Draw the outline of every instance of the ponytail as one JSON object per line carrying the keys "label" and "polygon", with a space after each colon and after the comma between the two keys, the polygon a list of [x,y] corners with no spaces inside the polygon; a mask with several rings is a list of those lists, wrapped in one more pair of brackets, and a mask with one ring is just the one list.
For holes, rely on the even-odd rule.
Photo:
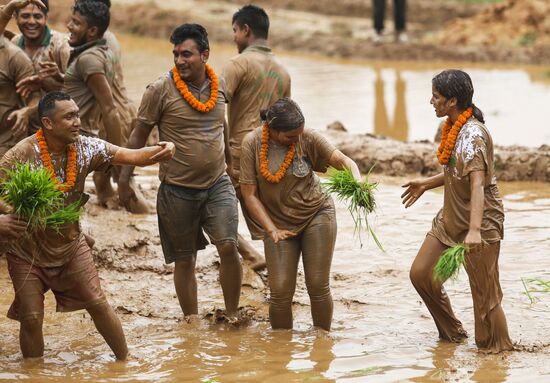
{"label": "ponytail", "polygon": [[473,116],[479,121],[484,124],[485,122],[483,112],[473,103],[472,102],[471,106],[473,110]]}

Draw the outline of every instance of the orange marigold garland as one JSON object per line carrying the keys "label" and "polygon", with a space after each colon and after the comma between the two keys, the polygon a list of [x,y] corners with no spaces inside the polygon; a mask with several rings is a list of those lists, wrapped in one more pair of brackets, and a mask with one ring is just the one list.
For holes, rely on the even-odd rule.
{"label": "orange marigold garland", "polygon": [[440,144],[437,151],[437,155],[440,165],[448,165],[452,152],[454,149],[458,135],[462,127],[466,121],[472,116],[473,110],[471,107],[462,112],[462,113],[451,127],[451,121],[448,117],[442,129],[442,135]]}
{"label": "orange marigold garland", "polygon": [[219,82],[217,75],[210,65],[206,64],[205,66],[207,75],[211,81],[210,98],[205,104],[196,99],[190,91],[185,83],[181,78],[177,68],[174,66],[171,71],[174,82],[181,95],[192,108],[202,113],[206,113],[212,110],[216,105],[218,96]]}
{"label": "orange marigold garland", "polygon": [[269,128],[267,124],[268,123],[264,123],[262,131],[262,135],[260,157],[260,170],[261,174],[268,182],[273,183],[279,183],[284,176],[287,170],[291,164],[293,160],[295,152],[295,144],[293,143],[290,147],[287,153],[283,162],[280,167],[275,174],[271,173],[268,166],[268,159],[269,137]]}
{"label": "orange marigold garland", "polygon": [[41,127],[37,132],[36,135],[40,151],[40,155],[44,166],[50,173],[51,178],[56,184],[59,190],[63,192],[68,192],[75,186],[77,175],[76,165],[77,161],[76,149],[74,144],[68,145],[67,150],[68,152],[66,170],[66,182],[62,183],[58,180],[55,171],[44,135]]}

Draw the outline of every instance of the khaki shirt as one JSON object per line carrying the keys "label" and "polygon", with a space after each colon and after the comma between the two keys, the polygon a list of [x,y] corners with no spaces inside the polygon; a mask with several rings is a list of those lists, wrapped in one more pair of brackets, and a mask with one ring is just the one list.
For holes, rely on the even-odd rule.
{"label": "khaki shirt", "polygon": [[434,218],[431,233],[443,243],[449,246],[453,246],[463,241],[469,229],[470,215],[470,201],[471,195],[469,173],[475,171],[485,171],[484,194],[484,209],[481,227],[481,235],[483,242],[492,243],[500,241],[503,237],[504,208],[499,193],[494,172],[493,144],[492,139],[486,127],[472,116],[464,125],[460,131],[448,165],[444,166],[444,203],[443,207]]}
{"label": "khaki shirt", "polygon": [[[40,48],[38,48],[32,57],[29,57],[33,63],[36,73],[42,68],[38,65],[42,62],[53,61],[56,63],[62,73],[66,73],[67,66],[71,51],[71,48],[68,41],[68,35],[66,34],[55,31],[46,26],[46,34]],[[19,34],[12,39],[13,43],[23,50],[24,50],[24,39],[23,35]]]}
{"label": "khaki shirt", "polygon": [[267,108],[281,98],[290,96],[291,81],[288,73],[275,57],[269,47],[260,45],[251,45],[240,54],[232,58],[223,69],[222,75],[226,82],[228,104],[228,121],[230,133],[230,144],[233,168],[237,172],[239,172],[241,144],[246,135],[260,125],[260,111]]}
{"label": "khaki shirt", "polygon": [[104,34],[103,38],[106,40],[106,45],[113,53],[112,57],[115,76],[114,84],[117,84],[112,89],[113,97],[123,123],[123,146],[129,137],[137,119],[137,110],[135,105],[130,101],[125,87],[122,64],[122,51],[119,41],[113,33],[108,30]]}
{"label": "khaki shirt", "polygon": [[[173,142],[176,147],[176,153],[172,159],[160,164],[159,177],[162,182],[194,189],[206,189],[212,186],[225,172],[226,166],[225,161],[224,130],[225,108],[226,99],[225,94],[225,84],[223,80],[219,80],[219,92],[216,106],[209,113],[202,113],[192,108],[184,99],[175,85],[170,72],[148,86],[143,96],[138,112],[138,120],[150,126],[159,125],[159,140]],[[195,98],[203,103],[208,101],[210,97],[210,86],[211,82],[208,77],[200,89],[191,85],[187,86]]]}
{"label": "khaki shirt", "polygon": [[[33,64],[35,72],[38,73],[41,68],[40,63],[45,62],[55,62],[62,73],[66,72],[68,62],[71,50],[67,35],[53,30],[46,26],[46,33],[41,45],[32,56],[29,56]],[[31,118],[31,132],[34,133],[41,127],[41,123],[38,118],[38,114]],[[25,52],[24,49],[24,39],[23,35],[16,35],[12,40],[12,42]],[[47,91],[41,90],[41,96],[45,95]],[[54,83],[55,83],[52,79],[48,79]]]}
{"label": "khaki shirt", "polygon": [[[12,242],[8,243],[6,250],[11,253],[29,262],[33,262],[40,267],[58,267],[64,265],[76,251],[83,235],[78,222],[61,228],[59,233],[49,229],[34,232],[28,237],[24,237]],[[77,176],[74,188],[68,192],[64,193],[66,205],[81,199],[82,204],[86,203],[87,197],[84,193],[85,180],[87,175],[95,170],[107,170],[110,166],[118,147],[96,138],[80,136],[75,143],[77,154]],[[38,167],[43,166],[35,134],[21,141],[4,156],[0,162],[0,169],[13,168],[14,164],[28,162],[32,165]],[[62,182],[66,182],[67,152],[57,154],[51,153],[52,161],[58,179]],[[0,181],[6,176],[0,171]]]}
{"label": "khaki shirt", "polygon": [[95,74],[102,74],[106,77],[112,92],[115,105],[122,119],[123,144],[130,130],[127,125],[132,123],[132,117],[126,118],[129,102],[125,103],[123,98],[116,96],[126,93],[120,77],[116,73],[116,61],[114,53],[107,46],[105,40],[101,39],[76,48],[72,52],[65,78],[64,91],[70,95],[79,107],[82,126],[81,131],[87,135],[104,138],[106,137],[100,106],[87,84],[89,77]]}
{"label": "khaki shirt", "polygon": [[[260,172],[260,162],[259,157],[261,146],[262,126],[245,136],[242,146],[240,183],[257,185],[258,196],[276,227],[300,233],[323,206],[330,197],[322,190],[319,178],[314,172],[326,172],[332,152],[337,149],[318,133],[312,130],[306,129],[296,145],[296,152],[291,165],[280,182],[276,184],[271,183],[264,179]],[[289,147],[270,140],[268,152],[268,167],[272,174],[276,173],[285,158]],[[249,226],[253,239],[263,239],[264,233],[259,224]]]}
{"label": "khaki shirt", "polygon": [[26,136],[25,132],[14,138],[10,129],[14,121],[8,124],[7,119],[12,111],[22,108],[24,104],[23,100],[17,94],[15,88],[16,83],[25,78],[34,74],[32,63],[25,53],[20,49],[0,35],[0,155],[2,155],[19,141]]}

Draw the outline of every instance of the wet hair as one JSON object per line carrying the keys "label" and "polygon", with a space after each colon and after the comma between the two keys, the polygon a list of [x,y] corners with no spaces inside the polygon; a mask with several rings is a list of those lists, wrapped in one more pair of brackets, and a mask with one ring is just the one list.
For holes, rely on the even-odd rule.
{"label": "wet hair", "polygon": [[281,98],[268,108],[261,111],[260,116],[262,121],[266,122],[269,127],[280,132],[287,132],[301,127],[304,123],[305,119],[301,110],[297,103],[289,98]]}
{"label": "wet hair", "polygon": [[[47,0],[41,0],[43,4],[44,4],[46,8],[38,7],[37,5],[37,8],[41,10],[44,14],[45,15],[47,15],[49,10],[49,1]],[[20,9],[16,9],[15,13],[18,15],[20,11]]]}
{"label": "wet hair", "polygon": [[236,12],[234,14],[232,18],[232,24],[237,24],[241,29],[245,25],[249,26],[253,33],[257,38],[267,39],[270,24],[268,15],[263,8],[253,5],[245,5]]}
{"label": "wet hair", "polygon": [[45,117],[50,117],[55,109],[55,101],[67,101],[71,100],[70,95],[64,92],[60,91],[52,91],[43,96],[39,102],[38,107],[38,115],[40,120]]}
{"label": "wet hair", "polygon": [[473,114],[476,119],[483,123],[485,123],[483,113],[472,101],[474,90],[472,81],[469,75],[463,71],[454,69],[450,69],[437,74],[432,80],[432,84],[437,91],[448,100],[456,97],[457,102],[457,106],[461,111],[471,107],[473,108]]}
{"label": "wet hair", "polygon": [[183,42],[188,39],[194,40],[198,47],[200,54],[209,49],[208,34],[206,30],[202,25],[196,24],[190,24],[186,23],[179,26],[173,31],[170,37],[170,42],[175,45],[181,44]]}
{"label": "wet hair", "polygon": [[89,26],[92,27],[94,26],[98,28],[99,36],[102,36],[107,29],[109,25],[110,21],[110,16],[109,7],[104,3],[99,1],[93,0],[82,0],[76,2],[73,8],[73,12],[78,12],[85,17]]}

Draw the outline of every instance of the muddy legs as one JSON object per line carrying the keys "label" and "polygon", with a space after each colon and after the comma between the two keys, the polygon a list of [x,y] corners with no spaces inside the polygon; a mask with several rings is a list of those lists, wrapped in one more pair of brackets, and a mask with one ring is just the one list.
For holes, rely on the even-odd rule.
{"label": "muddy legs", "polygon": [[460,321],[454,315],[449,298],[446,293],[442,282],[434,281],[432,276],[434,267],[442,253],[447,247],[434,237],[429,235],[427,236],[418,253],[411,267],[410,274],[410,280],[426,305],[436,324],[440,338],[451,341],[459,341],[467,336]]}
{"label": "muddy legs", "polygon": [[91,306],[87,310],[92,318],[95,325],[98,331],[103,337],[116,356],[117,360],[125,360],[127,356],[128,352],[125,336],[119,319],[111,306],[106,302],[105,302]]}
{"label": "muddy legs", "polygon": [[31,317],[20,321],[20,346],[24,358],[31,358],[43,356],[44,350],[44,342],[42,329],[43,323],[43,316],[38,316],[34,317]]}
{"label": "muddy legs", "polygon": [[[217,245],[218,252],[220,257],[220,282],[224,297],[226,308],[226,312],[230,315],[235,314],[238,308],[240,296],[242,275],[242,270],[240,261],[235,244],[231,242],[226,242]],[[174,274],[174,282],[178,299],[184,315],[194,315],[198,314],[197,284],[195,273],[196,256],[190,256],[186,258],[176,260]]]}

